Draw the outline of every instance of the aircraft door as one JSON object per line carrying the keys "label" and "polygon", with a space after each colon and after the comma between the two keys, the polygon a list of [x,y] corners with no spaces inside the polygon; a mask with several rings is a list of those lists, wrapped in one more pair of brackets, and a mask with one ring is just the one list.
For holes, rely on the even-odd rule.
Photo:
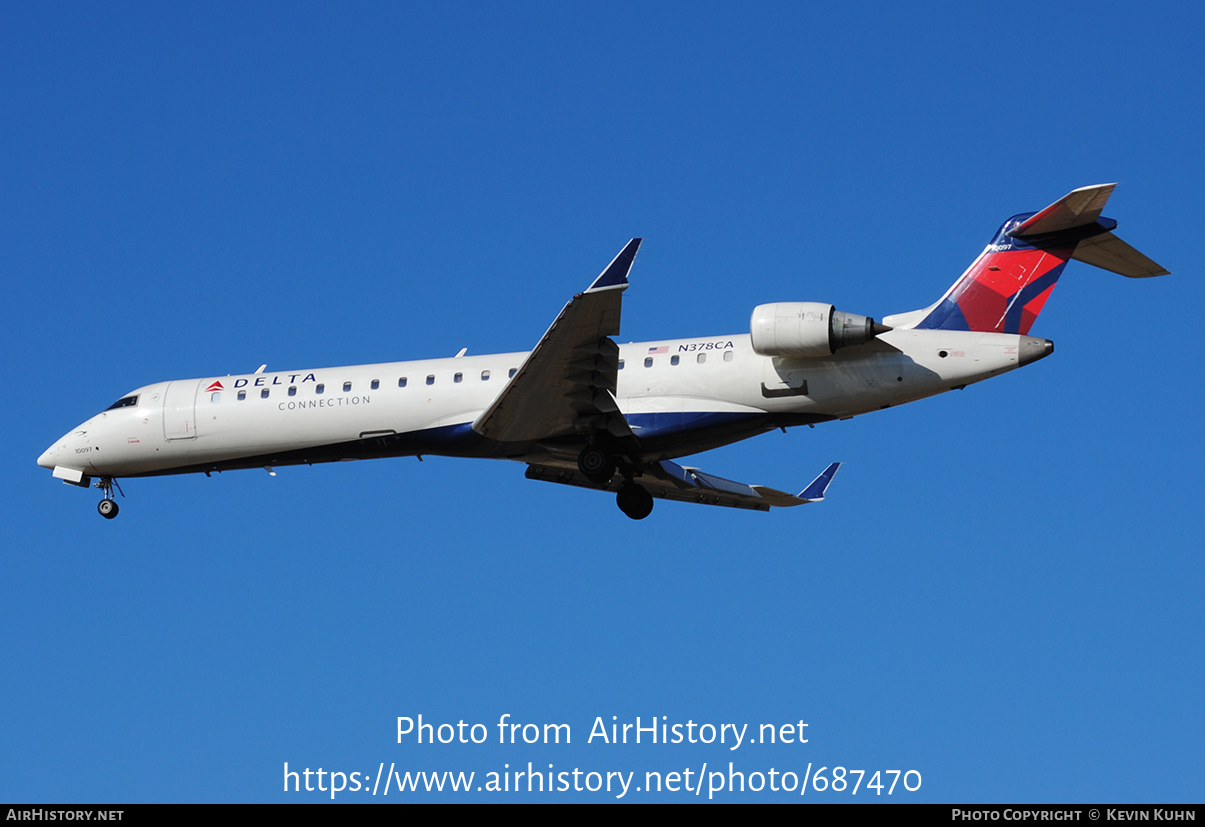
{"label": "aircraft door", "polygon": [[164,394],[164,409],[163,416],[164,436],[167,441],[196,438],[196,398],[202,380],[170,382]]}

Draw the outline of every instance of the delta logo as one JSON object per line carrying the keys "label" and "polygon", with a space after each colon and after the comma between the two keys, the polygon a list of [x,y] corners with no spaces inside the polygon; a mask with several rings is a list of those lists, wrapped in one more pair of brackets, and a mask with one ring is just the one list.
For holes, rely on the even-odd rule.
{"label": "delta logo", "polygon": [[220,381],[215,381],[207,387],[206,392],[220,391],[225,389]]}

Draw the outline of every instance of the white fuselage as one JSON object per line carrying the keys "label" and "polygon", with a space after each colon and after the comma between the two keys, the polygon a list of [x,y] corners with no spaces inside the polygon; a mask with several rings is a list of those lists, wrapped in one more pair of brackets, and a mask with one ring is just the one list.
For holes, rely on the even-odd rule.
{"label": "white fuselage", "polygon": [[[529,444],[488,443],[472,431],[471,425],[492,403],[528,356],[525,352],[177,380],[144,386],[126,395],[137,402],[99,413],[62,437],[38,459],[59,476],[125,477],[416,454],[439,454],[537,460],[558,450],[555,439]],[[665,459],[700,451],[781,426],[846,418],[936,394],[1008,371],[1048,354],[1053,346],[1045,340],[1021,335],[957,331],[896,329],[868,344],[846,348],[825,359],[784,359],[755,353],[748,334],[621,344],[616,401],[643,447],[645,459]]]}

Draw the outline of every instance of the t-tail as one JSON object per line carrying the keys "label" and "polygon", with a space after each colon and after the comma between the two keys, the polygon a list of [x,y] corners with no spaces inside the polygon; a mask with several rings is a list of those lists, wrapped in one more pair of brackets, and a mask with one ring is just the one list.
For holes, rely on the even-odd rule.
{"label": "t-tail", "polygon": [[1168,271],[1113,234],[1118,222],[1100,215],[1116,184],[1101,184],[1077,189],[1039,212],[1019,214],[1005,221],[983,252],[937,303],[922,310],[884,318],[883,323],[898,328],[963,330],[1027,335],[1069,260],[1074,259],[1133,278],[1167,275]]}

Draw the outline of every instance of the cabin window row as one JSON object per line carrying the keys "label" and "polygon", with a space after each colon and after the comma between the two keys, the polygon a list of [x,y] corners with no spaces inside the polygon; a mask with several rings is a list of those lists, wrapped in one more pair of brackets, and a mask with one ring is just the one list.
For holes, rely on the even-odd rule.
{"label": "cabin window row", "polygon": [[[730,362],[734,360],[734,351],[726,349],[723,353],[723,361]],[[705,352],[699,352],[696,357],[696,363],[701,364],[706,364],[708,354]],[[649,356],[644,359],[643,363],[644,367],[649,368],[654,366],[656,361],[653,356]],[[672,355],[670,358],[670,366],[676,366],[680,364],[680,355]],[[620,359],[618,363],[618,369],[623,370],[625,366],[625,360]]]}
{"label": "cabin window row", "polygon": [[[325,394],[325,383],[318,383],[314,388],[315,394],[320,395]],[[458,384],[463,382],[464,376],[463,372],[458,372],[453,375],[453,382]],[[482,370],[480,377],[480,381],[488,381],[491,376],[491,370]],[[298,388],[295,384],[287,388],[287,395],[291,397],[296,396]],[[346,393],[352,390],[353,385],[352,381],[345,381],[342,385],[342,390]],[[408,377],[399,377],[398,382],[398,388],[407,388]],[[436,377],[433,373],[426,376],[426,385],[432,385],[436,384]],[[370,389],[375,390],[380,389],[380,379],[372,379],[370,383]],[[238,390],[237,399],[241,402],[247,398],[247,390]],[[270,396],[270,388],[261,388],[260,397],[266,399]],[[213,392],[211,396],[211,402],[218,402],[221,396],[221,392]],[[508,372],[508,378],[513,378],[517,372],[517,368],[510,368]],[[117,407],[123,404],[130,405],[125,399],[111,407]],[[136,396],[129,398],[136,400]]]}
{"label": "cabin window row", "polygon": [[[699,352],[696,357],[697,364],[706,364],[708,353]],[[729,362],[733,360],[735,354],[730,349],[723,352],[723,360]],[[489,381],[492,372],[488,369],[481,371],[480,381]],[[453,383],[463,383],[464,375],[461,371],[453,374]],[[650,356],[644,359],[644,368],[654,367],[655,358]],[[428,374],[425,379],[426,385],[433,385],[437,382],[435,374]],[[320,383],[315,386],[315,394],[320,395],[325,394],[325,383]],[[352,381],[346,381],[342,385],[343,393],[351,392],[353,385]],[[398,379],[398,388],[405,388],[408,384],[408,377],[403,376]],[[375,391],[380,388],[380,379],[372,379],[369,387]],[[680,365],[680,355],[671,355],[670,366]],[[238,390],[237,399],[243,402],[247,397],[247,390]],[[288,387],[287,395],[292,397],[297,395],[297,385]],[[270,396],[270,388],[261,388],[260,397],[266,399]],[[127,399],[136,400],[136,397],[128,397],[111,407],[131,404]],[[214,392],[211,396],[211,402],[218,402],[221,396],[220,392]],[[507,378],[513,378],[517,372],[517,368],[509,368]],[[625,360],[621,359],[618,362],[618,369],[622,370],[625,366]]]}

